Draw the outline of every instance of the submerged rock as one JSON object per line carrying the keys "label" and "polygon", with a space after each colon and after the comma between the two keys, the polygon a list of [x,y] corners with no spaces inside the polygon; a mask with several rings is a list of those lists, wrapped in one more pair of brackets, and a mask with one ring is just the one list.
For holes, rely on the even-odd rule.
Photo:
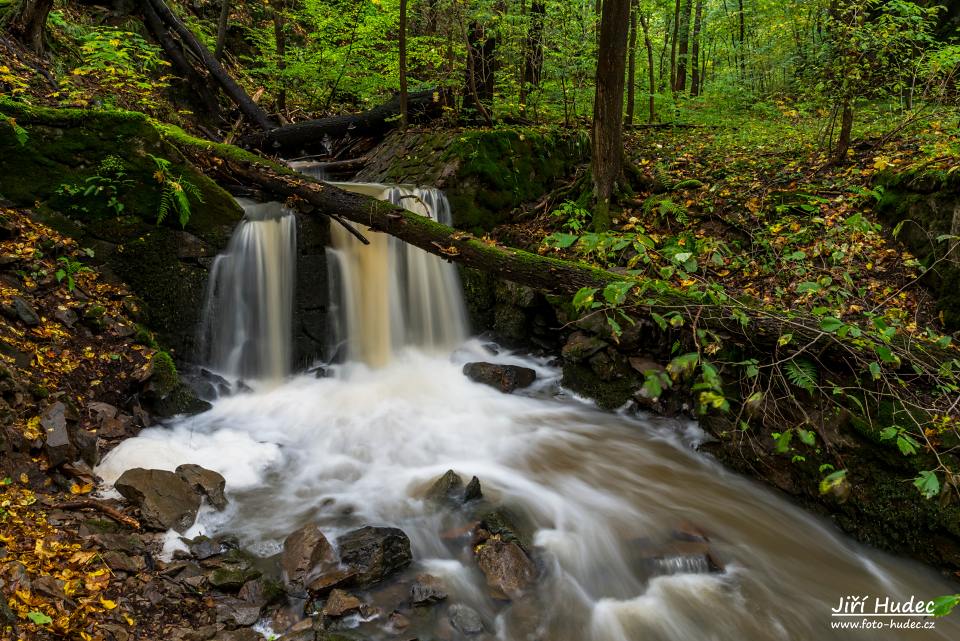
{"label": "submerged rock", "polygon": [[410,595],[411,603],[415,606],[431,605],[447,599],[448,595],[445,589],[443,582],[437,577],[427,574],[421,574],[416,577],[416,582],[411,586]]}
{"label": "submerged rock", "polygon": [[146,527],[159,530],[173,529],[181,533],[185,531],[193,524],[201,502],[200,496],[194,491],[192,487],[175,473],[163,470],[149,470],[141,468],[134,468],[123,473],[115,483],[115,487],[119,493],[140,509],[141,519]]}
{"label": "submerged rock", "polygon": [[359,611],[364,604],[359,598],[343,590],[335,589],[330,592],[322,611],[324,615],[335,618],[344,616]]}
{"label": "submerged rock", "polygon": [[315,524],[310,523],[291,534],[284,540],[281,561],[281,565],[285,579],[289,585],[302,588],[318,566],[326,565],[331,566],[336,560],[334,551],[330,543]]}
{"label": "submerged rock", "polygon": [[466,605],[460,603],[451,605],[448,611],[448,616],[453,627],[458,631],[466,635],[474,635],[482,633],[485,629],[482,618],[477,611]]}
{"label": "submerged rock", "polygon": [[194,464],[185,464],[177,467],[175,473],[188,484],[198,494],[206,497],[212,506],[219,510],[223,510],[228,502],[225,496],[225,478],[218,473]]}
{"label": "submerged rock", "polygon": [[470,483],[465,486],[461,477],[453,470],[449,470],[433,483],[426,493],[425,500],[430,503],[441,506],[450,507],[458,507],[470,501],[482,498],[482,492],[479,479],[475,476],[471,478]]}
{"label": "submerged rock", "polygon": [[472,362],[463,366],[463,373],[472,381],[493,387],[504,393],[510,393],[517,389],[528,387],[536,381],[536,373],[533,369],[514,365],[505,365],[481,362]]}
{"label": "submerged rock", "polygon": [[396,572],[408,566],[412,561],[409,538],[403,531],[396,528],[367,526],[347,533],[336,540],[339,551],[341,564],[347,568],[351,578],[351,583],[358,587],[366,587],[379,582]]}
{"label": "submerged rock", "polygon": [[486,577],[487,584],[495,598],[515,598],[524,594],[536,581],[536,567],[519,545],[496,538],[491,538],[477,548],[476,553],[477,564]]}

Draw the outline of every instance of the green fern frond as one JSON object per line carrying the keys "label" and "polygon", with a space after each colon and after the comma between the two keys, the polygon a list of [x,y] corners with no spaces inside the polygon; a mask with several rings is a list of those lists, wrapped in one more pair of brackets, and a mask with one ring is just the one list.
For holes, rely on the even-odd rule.
{"label": "green fern frond", "polygon": [[793,385],[812,393],[815,389],[818,383],[819,372],[816,366],[810,361],[806,359],[796,359],[787,362],[784,369],[787,377]]}

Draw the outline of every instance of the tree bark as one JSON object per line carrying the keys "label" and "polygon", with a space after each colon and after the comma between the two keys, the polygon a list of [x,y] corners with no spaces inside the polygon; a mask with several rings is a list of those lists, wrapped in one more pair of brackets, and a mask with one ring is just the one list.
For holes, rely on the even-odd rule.
{"label": "tree bark", "polygon": [[399,13],[399,41],[398,45],[399,53],[399,82],[400,86],[399,103],[401,126],[405,130],[409,125],[408,104],[407,63],[407,0],[400,0]]}
{"label": "tree bark", "polygon": [[637,0],[631,1],[630,22],[630,28],[628,45],[627,82],[627,103],[625,121],[626,125],[632,125],[634,120],[636,80],[636,59],[637,37],[637,14],[639,9]]}
{"label": "tree bark", "polygon": [[649,112],[648,119],[649,124],[656,121],[655,94],[654,54],[652,42],[650,37],[649,26],[644,14],[638,12],[638,16],[644,36],[644,41],[647,54],[648,74],[648,108]]}
{"label": "tree bark", "polygon": [[700,91],[701,76],[700,73],[700,54],[701,44],[700,40],[702,27],[703,0],[697,0],[692,36],[691,71],[692,71],[690,92],[693,97],[699,96]]}
{"label": "tree bark", "polygon": [[495,85],[495,58],[497,37],[478,21],[472,21],[468,29],[467,36],[467,63],[462,111],[466,120],[475,122],[478,113],[488,125],[492,123],[491,113],[493,104]]}
{"label": "tree bark", "polygon": [[221,60],[223,55],[227,30],[231,3],[230,0],[221,0],[221,8],[218,23],[216,46],[214,56],[217,61]]}
{"label": "tree bark", "polygon": [[679,37],[677,59],[677,66],[676,79],[674,89],[677,92],[682,92],[686,89],[688,58],[689,51],[692,11],[692,0],[686,0],[679,28]]}
{"label": "tree bark", "polygon": [[272,19],[273,19],[277,58],[277,68],[280,73],[278,78],[279,88],[277,98],[277,109],[281,114],[285,114],[287,109],[286,98],[286,80],[284,76],[284,72],[286,68],[286,30],[285,25],[286,19],[283,13],[286,7],[286,0],[280,0],[279,4],[274,7]]}
{"label": "tree bark", "polygon": [[843,102],[840,111],[841,125],[834,157],[834,163],[842,163],[846,161],[847,153],[851,144],[852,130],[854,119],[854,114],[852,100],[846,97]]}
{"label": "tree bark", "polygon": [[[359,114],[352,114],[306,121],[250,135],[240,141],[243,146],[261,149],[273,153],[309,151],[321,148],[325,137],[336,139],[349,134],[357,136],[362,135],[374,136],[383,134],[393,128],[400,111],[400,101],[397,97],[384,104]],[[408,117],[412,121],[418,119],[426,120],[438,115],[440,103],[437,99],[437,92],[430,90],[408,95]]]}
{"label": "tree bark", "polygon": [[523,75],[521,84],[520,99],[520,113],[526,114],[526,104],[530,89],[540,86],[544,58],[543,39],[543,33],[546,10],[546,3],[542,0],[534,0],[531,5],[529,13],[529,21],[524,51]]}
{"label": "tree bark", "polygon": [[671,91],[675,91],[677,79],[677,43],[679,35],[680,16],[681,6],[681,0],[676,0],[674,8],[673,24],[671,42],[671,47],[670,70],[671,71],[670,86]]}
{"label": "tree bark", "polygon": [[745,55],[746,51],[746,32],[745,19],[744,0],[738,0],[739,4],[739,9],[738,16],[739,24],[738,43],[740,66],[741,79],[746,79],[746,73]]}
{"label": "tree bark", "polygon": [[15,8],[9,9],[5,19],[5,28],[8,33],[28,49],[38,56],[43,54],[45,50],[44,36],[47,19],[53,7],[53,0],[21,0]]}
{"label": "tree bark", "polygon": [[207,78],[200,73],[187,58],[179,41],[174,38],[164,26],[150,4],[146,2],[143,7],[145,24],[159,43],[176,71],[186,81],[192,96],[209,115],[216,117],[222,116],[216,89],[212,87]]}
{"label": "tree bark", "polygon": [[192,50],[201,60],[206,69],[246,117],[263,130],[270,130],[276,126],[263,109],[258,106],[230,75],[208,50],[172,11],[163,0],[147,0],[166,27],[176,33],[188,48]]}
{"label": "tree bark", "polygon": [[626,61],[626,48],[629,22],[630,0],[606,0],[603,5],[596,77],[596,85],[592,132],[592,164],[593,192],[595,203],[593,227],[600,232],[610,227],[609,209],[615,183],[620,174],[623,154],[622,137],[624,80]]}

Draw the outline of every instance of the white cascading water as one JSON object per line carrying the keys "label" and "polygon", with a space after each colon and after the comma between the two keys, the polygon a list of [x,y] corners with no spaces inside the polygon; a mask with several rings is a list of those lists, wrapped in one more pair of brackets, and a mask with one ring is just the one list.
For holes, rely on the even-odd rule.
{"label": "white cascading water", "polygon": [[279,380],[291,372],[293,294],[295,283],[296,221],[292,212],[277,203],[258,203],[247,200],[239,200],[246,214],[234,232],[225,251],[216,257],[210,271],[202,322],[200,341],[204,363],[219,374],[232,379]]}
{"label": "white cascading water", "polygon": [[[335,329],[331,337],[336,350],[347,359],[378,367],[386,365],[401,348],[410,347],[448,352],[467,338],[467,321],[458,274],[455,267],[440,258],[385,234],[371,231],[363,232],[371,243],[365,246],[339,225],[331,225],[332,246],[327,253],[330,277],[330,300]],[[333,183],[341,188],[384,200],[447,225],[453,224],[446,195],[435,189],[362,183]]]}
{"label": "white cascading water", "polygon": [[[900,600],[954,593],[956,587],[926,568],[853,543],[828,523],[692,451],[689,443],[703,436],[693,424],[604,413],[565,394],[558,386],[559,373],[544,362],[503,352],[493,355],[474,339],[450,351],[417,348],[397,349],[408,336],[405,329],[371,348],[351,347],[354,360],[333,367],[334,377],[294,376],[280,385],[217,400],[211,411],[145,431],[110,451],[96,471],[109,484],[130,467],[171,469],[192,462],[224,474],[231,503],[223,513],[204,507],[188,535],[234,533],[244,546],[265,557],[278,553],[284,537],[305,523],[316,522],[332,540],[338,533],[367,524],[399,526],[410,536],[416,563],[403,580],[425,571],[444,579],[450,599],[430,608],[417,608],[403,638],[464,640],[445,622],[448,605],[466,603],[480,613],[489,636],[502,641],[793,641],[960,638],[960,626],[952,619],[937,620],[935,630],[839,630],[831,628],[830,610],[847,594]],[[422,499],[426,487],[448,469],[480,478],[487,501],[506,506],[529,524],[542,573],[534,593],[511,606],[491,598],[467,546],[453,544],[440,533],[468,525],[463,518],[430,509]],[[463,363],[478,360],[524,365],[538,370],[538,384],[520,394],[505,395],[462,376]],[[674,539],[672,532],[692,525],[709,533],[712,551],[725,566],[723,572],[705,573],[708,568],[681,555],[651,556],[646,552]],[[397,640],[385,617],[408,593],[388,586],[358,594],[383,608],[384,614],[365,621],[349,617],[361,639]],[[376,293],[391,322],[422,323],[389,308],[388,278],[375,270],[353,269],[348,293]],[[347,315],[347,322],[363,325],[372,319]],[[349,252],[390,252],[358,245]],[[352,346],[362,328],[347,327]],[[434,260],[428,271],[445,265]]]}

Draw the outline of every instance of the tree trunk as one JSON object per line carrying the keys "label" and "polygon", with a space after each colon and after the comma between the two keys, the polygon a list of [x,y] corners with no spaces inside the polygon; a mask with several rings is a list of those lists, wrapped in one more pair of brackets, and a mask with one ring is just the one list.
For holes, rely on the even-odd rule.
{"label": "tree trunk", "polygon": [[702,26],[703,0],[698,0],[696,6],[695,16],[692,36],[691,71],[692,71],[691,82],[691,96],[695,97],[699,95],[701,78],[700,71],[700,38]]}
{"label": "tree trunk", "polygon": [[37,55],[42,55],[45,49],[44,38],[46,22],[49,14],[53,7],[53,0],[21,0],[15,8],[9,9],[5,19],[5,30],[25,47]]}
{"label": "tree trunk", "polygon": [[834,157],[834,163],[842,163],[846,161],[848,151],[851,144],[852,130],[854,119],[854,113],[851,99],[845,98],[841,108],[841,125]]}
{"label": "tree trunk", "polygon": [[399,13],[400,11],[399,22],[399,82],[400,86],[399,105],[401,125],[403,129],[407,128],[409,123],[408,106],[407,65],[407,0],[400,0]]}
{"label": "tree trunk", "polygon": [[690,34],[690,26],[692,15],[692,0],[686,0],[683,13],[680,18],[678,50],[677,55],[677,70],[674,91],[679,92],[683,92],[686,88]]}
{"label": "tree trunk", "polygon": [[246,117],[263,130],[270,130],[276,126],[268,116],[235,81],[210,52],[183,23],[162,0],[147,0],[166,27],[176,33],[188,48],[192,50],[201,60],[206,69]]}
{"label": "tree trunk", "polygon": [[746,36],[745,16],[744,5],[744,0],[739,0],[739,11],[738,13],[739,25],[738,44],[741,79],[746,79],[746,66],[745,62],[746,46],[745,42]]}
{"label": "tree trunk", "polygon": [[520,113],[526,113],[526,104],[530,89],[539,86],[541,81],[544,57],[543,33],[546,11],[546,3],[542,0],[533,0],[530,9],[524,56],[523,75],[521,84],[520,101]]}
{"label": "tree trunk", "polygon": [[625,121],[626,125],[632,125],[634,120],[636,79],[636,59],[637,37],[637,14],[639,10],[637,0],[631,1],[630,28],[628,47],[627,96],[627,103]]}
{"label": "tree trunk", "polygon": [[[261,149],[270,153],[284,153],[319,150],[323,148],[325,138],[339,139],[348,134],[355,136],[377,136],[385,133],[395,126],[400,111],[399,96],[384,104],[359,114],[344,115],[301,122],[248,136],[241,141],[243,146]],[[440,103],[434,89],[408,95],[408,118],[412,121],[418,118],[428,120],[438,115]]]}
{"label": "tree trunk", "polygon": [[594,198],[596,202],[593,219],[594,228],[600,232],[610,227],[610,215],[609,211],[614,185],[621,171],[623,151],[622,138],[624,83],[630,4],[630,0],[606,0],[603,4],[596,76],[596,86],[592,133],[592,173]]}
{"label": "tree trunk", "polygon": [[677,79],[677,44],[679,32],[681,4],[681,0],[675,0],[672,35],[671,40],[671,48],[670,69],[671,73],[670,86],[671,91],[675,90]]}
{"label": "tree trunk", "polygon": [[278,78],[279,88],[277,98],[277,109],[281,114],[285,114],[287,109],[286,98],[286,79],[284,73],[286,66],[286,32],[285,25],[286,19],[284,13],[286,6],[286,0],[280,0],[273,12],[274,33],[275,37],[277,58],[277,68],[280,73]]}
{"label": "tree trunk", "polygon": [[477,21],[472,21],[467,32],[467,66],[462,110],[467,121],[476,122],[478,113],[488,125],[492,123],[491,111],[493,103],[495,83],[495,57],[497,41],[496,37]]}
{"label": "tree trunk", "polygon": [[637,12],[644,35],[644,41],[647,54],[648,74],[648,110],[649,108],[648,122],[654,123],[656,119],[655,100],[655,94],[654,55],[652,42],[650,36],[648,23],[644,14]]}
{"label": "tree trunk", "polygon": [[231,3],[229,0],[221,0],[221,8],[218,23],[216,46],[214,56],[216,60],[220,61],[223,55],[227,30]]}
{"label": "tree trunk", "polygon": [[209,83],[208,78],[199,72],[188,60],[179,41],[165,27],[149,3],[145,3],[143,7],[145,24],[159,43],[178,74],[186,81],[192,96],[209,115],[218,118],[222,116],[216,88]]}

